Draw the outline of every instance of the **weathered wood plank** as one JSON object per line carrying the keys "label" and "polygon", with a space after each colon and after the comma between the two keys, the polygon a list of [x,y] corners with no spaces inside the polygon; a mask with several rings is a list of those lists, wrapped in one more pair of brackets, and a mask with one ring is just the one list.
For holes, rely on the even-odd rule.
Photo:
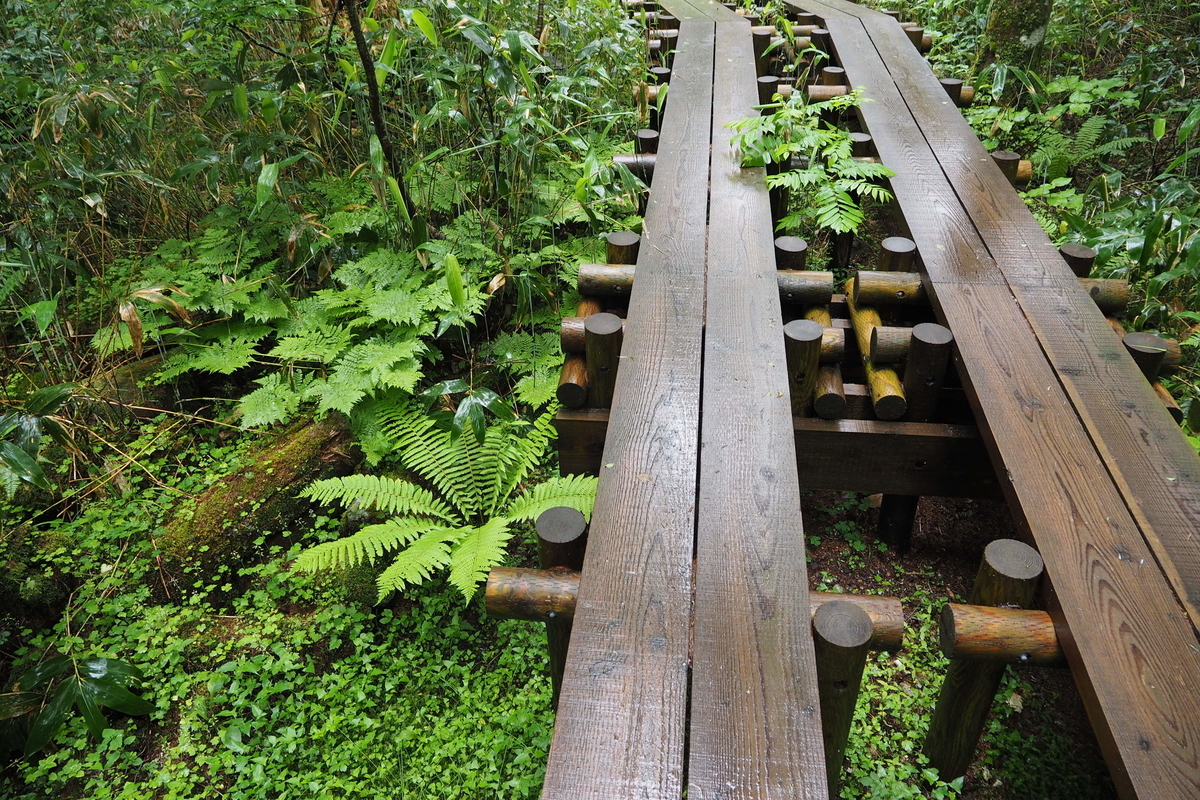
{"label": "weathered wood plank", "polygon": [[944,171],[1037,334],[1047,355],[1152,548],[1194,622],[1200,622],[1200,460],[1109,328],[1102,315],[986,151],[919,55],[886,34],[897,23],[881,14],[867,19],[867,28]]}
{"label": "weathered wood plank", "polygon": [[556,724],[542,796],[547,800],[636,798],[677,800],[682,792],[699,429],[701,334],[703,315],[706,208],[714,25],[708,22],[682,21],[672,83],[671,106],[664,120],[657,167],[645,221],[638,265],[638,282],[632,294],[599,487]]}
{"label": "weathered wood plank", "polygon": [[[1194,633],[1128,509],[1101,456],[1108,455],[1086,413],[1079,417],[1080,394],[1047,357],[1056,341],[1038,340],[1046,325],[1036,320],[1036,306],[1018,267],[1009,276],[1002,271],[1003,260],[1017,255],[997,245],[1001,267],[981,238],[980,244],[965,251],[921,249],[930,279],[929,291],[940,318],[955,331],[960,367],[995,464],[1004,464],[1010,506],[1040,549],[1057,596],[1054,614],[1061,638],[1073,637],[1065,650],[1116,782],[1126,796],[1159,797],[1194,796],[1200,793],[1200,705],[1190,687],[1200,684],[1200,653]],[[894,21],[873,23],[887,40],[869,37],[860,20],[847,18],[844,13],[874,14],[839,0],[804,4],[826,19],[852,83],[868,81],[883,97],[900,91],[893,82],[888,90],[879,53],[910,53]],[[862,115],[880,150],[915,147],[927,137],[916,118],[936,113],[943,95],[923,107],[907,96],[883,115],[873,103],[863,106]],[[939,169],[975,147],[973,134],[967,141],[948,139],[938,155]],[[905,214],[924,201],[923,193],[900,189],[892,182]],[[958,274],[964,256],[976,259]]]}
{"label": "weathered wood plank", "polygon": [[791,414],[775,268],[770,203],[762,170],[741,170],[726,124],[751,115],[757,101],[753,49],[748,22],[717,23],[708,257],[708,275],[698,511],[688,796],[748,798],[825,798],[827,793],[795,457],[791,444]]}

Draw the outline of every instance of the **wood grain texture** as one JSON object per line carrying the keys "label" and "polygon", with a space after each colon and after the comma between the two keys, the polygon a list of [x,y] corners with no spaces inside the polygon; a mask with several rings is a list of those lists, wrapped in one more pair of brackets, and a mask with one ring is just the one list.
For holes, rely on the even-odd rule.
{"label": "wood grain texture", "polygon": [[708,798],[825,798],[827,793],[795,457],[789,434],[791,423],[780,307],[776,288],[769,198],[763,170],[742,170],[729,141],[728,122],[750,116],[757,101],[751,32],[746,22],[717,23],[711,187],[708,281],[698,517],[688,796]]}
{"label": "wood grain texture", "polygon": [[[1001,192],[985,193],[982,175],[996,166],[971,156],[980,147],[971,133],[935,138],[929,121],[941,107],[945,93],[906,44],[895,42],[896,23],[841,0],[805,4],[832,13],[827,21],[854,84],[890,73],[897,83],[879,90],[879,97],[905,92],[893,116],[878,116],[875,103],[863,106],[863,117],[881,153],[898,148],[890,139],[903,138],[902,150],[924,140],[963,202],[974,180],[980,204],[967,209],[982,229],[995,222],[994,239],[937,257],[921,246],[938,317],[955,332],[965,381],[995,463],[1005,465],[1010,504],[1043,554],[1058,602],[1052,609],[1066,653],[1116,783],[1126,797],[1179,797],[1200,795],[1199,707],[1192,688],[1200,682],[1196,636],[1163,574],[1188,598],[1190,590],[1179,568],[1195,558],[1195,454],[1181,452],[1156,418],[1167,414],[1141,396],[1153,392],[1139,374],[1129,381],[1130,366],[1110,329],[1100,336],[1095,323],[1107,325],[1052,247],[1045,246],[1063,279],[1053,276],[1048,258],[1008,227],[1008,217],[1024,215]],[[1160,548],[1164,530],[1187,551],[1158,568],[1147,541]],[[906,215],[924,199],[896,190]],[[944,93],[935,101],[930,93],[911,88],[923,84]],[[863,15],[872,34],[858,21],[844,18],[847,11]],[[1130,458],[1143,466],[1130,473]]]}
{"label": "wood grain texture", "polygon": [[680,22],[679,50],[674,63],[670,112],[665,115],[654,183],[648,205],[614,399],[563,686],[542,796],[546,800],[681,797],[683,782],[700,389],[701,329],[703,318],[706,207],[711,106],[713,25],[685,19]]}
{"label": "wood grain texture", "polygon": [[895,44],[885,21],[868,14],[866,27],[943,169],[1030,323],[1138,524],[1194,623],[1200,622],[1200,460],[1151,388],[1105,329],[1108,325],[1070,269],[956,109],[932,98],[935,79],[924,62]]}

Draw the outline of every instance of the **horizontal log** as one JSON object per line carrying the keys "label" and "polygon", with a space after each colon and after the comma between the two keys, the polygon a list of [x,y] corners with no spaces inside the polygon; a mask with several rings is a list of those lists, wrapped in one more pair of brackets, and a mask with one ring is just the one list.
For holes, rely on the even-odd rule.
{"label": "horizontal log", "polygon": [[[808,305],[829,303],[833,296],[834,280],[832,272],[804,270],[776,270],[781,302]],[[578,276],[578,288],[581,294],[609,297],[628,297],[635,282],[636,269],[634,265],[596,264],[580,264]]]}
{"label": "horizontal log", "polygon": [[588,392],[588,385],[586,365],[584,359],[581,354],[569,356],[565,359],[560,376],[560,380],[556,393],[557,398],[564,407],[571,408],[579,408],[586,404]]}
{"label": "horizontal log", "polygon": [[940,619],[940,648],[947,657],[1037,666],[1064,666],[1065,662],[1051,618],[1045,611],[948,603],[942,607]]}
{"label": "horizontal log", "polygon": [[[585,319],[580,317],[567,317],[562,320],[560,331],[560,347],[565,354],[580,354],[584,353],[585,339],[584,331]],[[820,357],[821,363],[839,364],[845,359],[846,335],[844,328],[825,328],[822,339]]]}
{"label": "horizontal log", "polygon": [[[889,422],[850,418],[834,420],[793,417],[793,426],[800,486],[807,489],[930,496],[1000,498],[1000,489],[976,427],[938,423]],[[561,409],[555,417],[562,474],[599,474],[609,413],[602,409]],[[860,413],[867,404],[863,385],[845,384],[848,412],[856,407]]]}
{"label": "horizontal log", "polygon": [[1101,311],[1106,314],[1121,314],[1126,310],[1130,296],[1129,282],[1121,279],[1105,279],[1079,278],[1080,283]]}
{"label": "horizontal log", "polygon": [[899,377],[894,370],[886,366],[877,366],[870,359],[870,340],[872,329],[883,325],[880,316],[872,306],[860,306],[851,299],[858,294],[855,277],[847,281],[847,306],[853,325],[863,369],[871,391],[872,407],[876,416],[885,420],[898,420],[907,412],[907,404]]}
{"label": "horizontal log", "polygon": [[648,184],[652,181],[656,162],[656,153],[645,153],[643,154],[616,154],[611,158],[614,164],[626,167],[638,179]]}
{"label": "horizontal log", "polygon": [[880,364],[892,364],[904,361],[907,356],[912,334],[912,328],[883,326],[871,329],[870,358],[872,362]]}
{"label": "horizontal log", "polygon": [[[493,618],[543,622],[553,619],[573,619],[581,573],[567,569],[540,570],[506,567],[496,567],[489,574],[485,590],[485,610]],[[812,591],[810,595],[810,610],[813,614],[824,603],[838,600],[851,602],[866,611],[873,624],[870,649],[893,652],[902,648],[904,616],[900,598],[892,597]]]}
{"label": "horizontal log", "polygon": [[854,303],[866,306],[920,304],[927,301],[920,273],[908,272],[859,270],[855,282]]}
{"label": "horizontal log", "polygon": [[815,84],[807,87],[807,94],[810,102],[820,102],[830,100],[834,98],[846,95],[850,93],[850,87],[845,85],[829,85]]}

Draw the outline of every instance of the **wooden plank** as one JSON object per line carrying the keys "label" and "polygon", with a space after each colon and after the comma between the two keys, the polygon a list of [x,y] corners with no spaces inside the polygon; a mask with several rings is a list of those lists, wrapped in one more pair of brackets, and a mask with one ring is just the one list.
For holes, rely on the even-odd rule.
{"label": "wooden plank", "polygon": [[[906,423],[860,419],[828,420],[794,417],[792,421],[799,488],[806,489],[955,497],[1000,497],[1000,489],[978,430],[973,425]],[[554,421],[559,434],[560,468],[564,474],[599,474],[602,462],[604,440],[608,425],[608,410],[561,410]]]}
{"label": "wooden plank", "polygon": [[793,418],[800,488],[923,496],[974,497],[1000,497],[1000,488],[978,431],[974,426],[855,420],[831,421],[807,418]]}
{"label": "wooden plank", "polygon": [[1194,623],[1200,622],[1200,460],[1082,287],[954,105],[950,102],[928,67],[911,46],[905,47],[887,32],[896,22],[882,14],[870,17],[866,26],[944,171],[1041,342],[1042,347],[1086,426],[1142,531]]}
{"label": "wooden plank", "polygon": [[648,206],[607,440],[565,675],[542,797],[546,800],[637,798],[678,800],[682,792],[699,426],[698,422],[704,287],[706,206],[711,105],[713,24],[682,20],[672,83],[671,112],[665,116],[653,189]]}
{"label": "wooden plank", "polygon": [[752,42],[748,22],[717,23],[709,237],[709,255],[698,511],[688,797],[737,798],[826,798],[827,792],[795,457],[789,434],[791,419],[780,307],[774,271],[770,205],[762,170],[742,170],[730,143],[729,122],[750,116],[757,101]]}
{"label": "wooden plank", "polygon": [[[961,370],[995,463],[1004,465],[1010,505],[1039,547],[1057,595],[1055,617],[1060,637],[1071,638],[1067,656],[1116,782],[1126,796],[1180,797],[1200,794],[1200,754],[1196,753],[1200,708],[1190,688],[1200,683],[1199,649],[1194,634],[1104,464],[1072,401],[1076,400],[1049,362],[1028,319],[1009,285],[987,249],[970,248],[966,254],[979,260],[954,281],[953,263],[962,253],[922,250],[931,280],[930,293],[940,318],[955,332]],[[852,82],[881,80],[878,49],[905,52],[897,25],[884,26],[895,46],[869,39],[861,23],[841,15],[858,7],[835,0],[805,4],[817,14],[830,10],[826,25],[832,32]],[[909,108],[894,103],[886,116],[869,103],[861,113],[882,152],[901,137],[906,148],[925,138],[912,116],[933,112]],[[896,192],[905,213],[923,202],[920,193]],[[946,144],[947,154],[972,148],[971,141]],[[943,258],[952,261],[947,269],[935,268]],[[885,85],[879,95],[892,94]]]}

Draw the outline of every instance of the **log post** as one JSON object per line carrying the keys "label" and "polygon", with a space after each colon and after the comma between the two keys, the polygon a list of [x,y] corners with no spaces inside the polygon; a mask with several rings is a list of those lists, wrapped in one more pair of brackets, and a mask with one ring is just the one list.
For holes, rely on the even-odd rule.
{"label": "log post", "polygon": [[875,365],[870,358],[871,329],[882,326],[882,321],[877,311],[869,307],[859,307],[853,300],[855,293],[855,279],[851,278],[846,285],[846,300],[871,395],[873,409],[880,420],[897,420],[907,412],[907,405],[900,380],[894,369]]}
{"label": "log post", "polygon": [[916,250],[915,242],[905,237],[888,237],[881,242],[879,259],[877,265],[877,270],[887,272],[906,272],[911,271]]}
{"label": "log post", "polygon": [[924,28],[916,25],[912,25],[904,29],[905,33],[916,49],[921,50],[925,34]]}
{"label": "log post", "polygon": [[787,323],[784,327],[785,347],[792,413],[796,416],[806,416],[818,374],[822,338],[825,328],[815,321],[804,319]]}
{"label": "log post", "polygon": [[[840,419],[845,416],[847,405],[841,367],[841,363],[823,363],[818,367],[813,393],[813,409],[817,416],[823,419]],[[805,319],[818,323],[827,330],[833,325],[828,305],[813,305],[805,311]]]}
{"label": "log post", "polygon": [[833,66],[826,66],[822,68],[820,76],[820,84],[826,86],[843,86],[847,85],[847,80],[844,68]]}
{"label": "log post", "polygon": [[616,231],[606,235],[606,258],[608,264],[636,264],[638,256],[640,243],[640,234],[628,231]]}
{"label": "log post", "polygon": [[[965,774],[1004,673],[1004,663],[974,661],[956,659],[951,662],[932,716],[923,751],[942,780],[948,781]],[[1001,539],[988,544],[970,599],[972,605],[1004,606],[1027,608],[1032,602],[1043,567],[1041,556],[1032,548],[1018,541]]]}
{"label": "log post", "polygon": [[[934,323],[920,323],[911,332],[903,385],[908,408],[905,420],[915,422],[932,422],[936,414],[937,402],[944,383],[953,337],[949,329]],[[907,553],[911,547],[912,531],[920,498],[910,495],[884,495],[879,510],[877,529],[877,537],[898,553]]]}
{"label": "log post", "polygon": [[[768,75],[768,57],[766,52],[774,35],[774,29],[767,26],[760,26],[752,29],[752,46],[755,60],[756,74],[760,76]],[[752,21],[752,25],[757,24]]]}
{"label": "log post", "polygon": [[1019,154],[1009,151],[1002,151],[998,150],[991,153],[992,158],[1011,185],[1016,186],[1017,182],[1017,174],[1020,158]]}
{"label": "log post", "polygon": [[874,150],[873,139],[870,134],[859,132],[851,132],[849,135],[852,141],[852,157],[858,159],[866,159],[875,160],[874,155]]}
{"label": "log post", "polygon": [[593,314],[585,320],[585,356],[587,372],[589,406],[596,408],[610,408],[615,385],[623,336],[623,326],[621,318],[609,313]]}
{"label": "log post", "polygon": [[[567,507],[556,507],[543,512],[535,523],[539,544],[539,561],[542,569],[554,572],[581,571],[587,540],[587,523],[582,513],[575,509]],[[553,610],[547,613],[546,628],[552,686],[552,708],[557,709],[571,632],[573,615],[560,617]]]}
{"label": "log post", "polygon": [[[578,408],[586,404],[588,392],[587,374],[586,365],[580,349],[579,355],[568,355],[564,362],[556,395],[565,408]],[[602,305],[598,299],[586,296],[581,298],[576,310],[576,317],[582,319],[602,311]],[[563,353],[572,353],[564,345]]]}
{"label": "log post", "polygon": [[650,67],[648,71],[651,84],[660,85],[669,83],[672,72],[669,68],[660,66]]}
{"label": "log post", "polygon": [[1065,666],[1065,661],[1050,615],[1042,611],[947,603],[941,610],[939,629],[941,650],[947,657],[1006,663],[1021,666]]}
{"label": "log post", "polygon": [[956,105],[960,104],[962,95],[963,80],[955,78],[940,78],[939,82],[952,102]]}
{"label": "log post", "polygon": [[[912,328],[902,327],[883,326],[872,329],[870,348],[870,355],[873,362],[877,364],[892,364],[902,362],[907,358],[912,336]],[[568,351],[564,345],[564,352]]]}
{"label": "log post", "polygon": [[659,131],[651,129],[639,129],[635,134],[635,148],[638,154],[657,154],[659,138]]}
{"label": "log post", "polygon": [[852,603],[838,600],[823,604],[813,617],[814,646],[828,784],[830,797],[838,797],[844,756],[873,628],[869,614]]}
{"label": "log post", "polygon": [[[761,105],[766,105],[771,103],[776,92],[779,82],[778,77],[771,75],[765,75],[757,78],[758,103]],[[773,112],[769,109],[764,108],[761,113],[765,116]]]}
{"label": "log post", "polygon": [[807,244],[805,240],[794,236],[779,236],[774,242],[777,269],[784,270],[801,271],[806,268]]}
{"label": "log post", "polygon": [[1087,278],[1098,255],[1094,249],[1081,244],[1072,242],[1062,245],[1059,249],[1059,253],[1077,277]]}
{"label": "log post", "polygon": [[1167,352],[1167,346],[1163,339],[1155,334],[1144,332],[1134,332],[1126,335],[1123,339],[1123,343],[1126,349],[1148,381],[1155,382],[1162,368]]}

